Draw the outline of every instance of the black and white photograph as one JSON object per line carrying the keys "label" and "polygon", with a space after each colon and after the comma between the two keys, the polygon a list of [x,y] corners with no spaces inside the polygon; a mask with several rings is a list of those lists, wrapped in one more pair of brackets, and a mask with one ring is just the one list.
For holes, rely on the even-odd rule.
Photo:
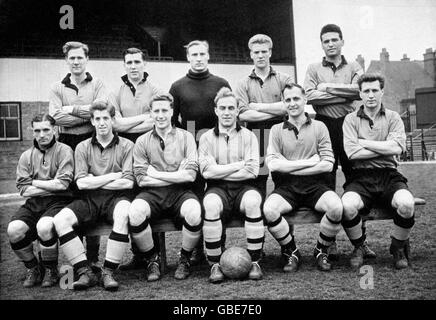
{"label": "black and white photograph", "polygon": [[12,302],[42,300],[54,302],[104,300],[146,303],[144,308],[161,312],[164,319],[223,319],[230,317],[265,319],[299,302],[435,300],[436,292],[436,0],[94,0],[0,0],[0,300]]}

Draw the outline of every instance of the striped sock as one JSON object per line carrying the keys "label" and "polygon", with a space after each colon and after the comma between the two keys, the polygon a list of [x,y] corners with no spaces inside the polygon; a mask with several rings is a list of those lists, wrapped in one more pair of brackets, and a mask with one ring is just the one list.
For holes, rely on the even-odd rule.
{"label": "striped sock", "polygon": [[114,270],[116,270],[121,262],[122,258],[127,247],[129,242],[128,234],[122,234],[112,231],[108,238],[106,251],[106,255],[104,265],[104,267]]}
{"label": "striped sock", "polygon": [[39,243],[41,255],[42,264],[47,267],[57,266],[58,262],[58,238],[54,237],[46,241],[44,241],[39,238]]}
{"label": "striped sock", "polygon": [[356,246],[362,245],[366,238],[366,236],[362,229],[362,220],[359,214],[357,214],[353,219],[349,220],[342,220],[342,224],[347,235],[353,245]]}
{"label": "striped sock", "polygon": [[214,220],[206,219],[205,217],[203,227],[203,234],[205,242],[206,252],[209,262],[214,263],[218,263],[220,259],[222,253],[221,249],[222,229],[222,223],[220,218]]}
{"label": "striped sock", "polygon": [[264,241],[264,237],[265,231],[264,225],[262,217],[255,218],[245,217],[245,229],[247,240],[247,249],[253,261],[257,261],[260,259]]}
{"label": "striped sock", "polygon": [[199,240],[201,236],[201,232],[202,226],[201,224],[195,226],[191,226],[185,219],[184,221],[182,231],[182,249],[186,252],[192,252],[197,245]]}
{"label": "striped sock", "polygon": [[15,243],[10,243],[11,247],[14,251],[17,256],[24,264],[28,269],[32,268],[38,265],[38,261],[33,251],[33,242],[31,238],[30,237],[29,233],[26,233],[25,237],[21,240]]}
{"label": "striped sock", "polygon": [[133,226],[129,224],[129,229],[131,236],[132,239],[135,243],[140,252],[144,253],[149,252],[154,249],[154,244],[153,240],[151,227],[150,227],[148,219],[146,219],[138,226]]}
{"label": "striped sock", "polygon": [[320,226],[320,233],[318,239],[318,243],[317,247],[320,249],[325,249],[331,245],[335,240],[335,238],[341,227],[341,221],[335,221],[331,219],[326,215],[328,214],[324,214],[323,218],[321,219]]}
{"label": "striped sock", "polygon": [[286,220],[281,216],[277,220],[270,223],[268,223],[268,229],[269,231],[282,247],[288,247],[293,237],[291,235],[289,226]]}
{"label": "striped sock", "polygon": [[410,233],[415,221],[413,216],[410,218],[405,218],[396,213],[393,218],[394,223],[394,227],[392,232],[392,236],[396,239],[401,241],[409,239]]}
{"label": "striped sock", "polygon": [[76,271],[80,268],[88,266],[88,262],[86,257],[85,250],[83,244],[75,232],[71,231],[59,237],[59,243],[62,250],[69,261],[73,266]]}

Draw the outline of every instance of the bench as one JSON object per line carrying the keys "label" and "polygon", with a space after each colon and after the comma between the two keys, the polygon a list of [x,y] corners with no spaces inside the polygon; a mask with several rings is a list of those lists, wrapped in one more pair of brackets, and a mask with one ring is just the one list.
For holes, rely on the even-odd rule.
{"label": "bench", "polygon": [[[161,273],[164,274],[167,266],[166,251],[165,232],[181,231],[181,228],[177,228],[170,219],[162,219],[151,224],[152,232],[158,234],[160,243]],[[309,208],[302,207],[283,216],[289,224],[306,224],[319,223],[322,217],[322,215]],[[382,220],[387,220],[392,218],[392,212],[380,207],[374,207],[367,215],[362,216],[363,221]],[[87,231],[85,235],[96,236],[109,235],[112,229],[111,225],[103,222],[96,227]],[[244,226],[244,222],[238,218],[230,221],[226,224],[225,228],[238,228]],[[420,198],[415,198],[415,206],[420,205],[425,205],[425,200]]]}

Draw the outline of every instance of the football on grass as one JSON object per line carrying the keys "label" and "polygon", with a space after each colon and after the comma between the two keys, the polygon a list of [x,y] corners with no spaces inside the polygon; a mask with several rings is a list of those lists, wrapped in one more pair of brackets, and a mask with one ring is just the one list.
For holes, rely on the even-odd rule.
{"label": "football on grass", "polygon": [[222,271],[225,276],[231,279],[241,279],[246,277],[251,269],[252,263],[251,257],[246,249],[239,247],[232,247],[225,250],[220,259],[220,266]]}

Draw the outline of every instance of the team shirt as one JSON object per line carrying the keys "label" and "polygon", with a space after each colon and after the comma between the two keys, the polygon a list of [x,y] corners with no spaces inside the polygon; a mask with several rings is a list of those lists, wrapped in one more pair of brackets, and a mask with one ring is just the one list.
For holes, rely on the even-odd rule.
{"label": "team shirt", "polygon": [[195,140],[192,134],[185,130],[176,127],[172,127],[165,140],[159,135],[154,127],[152,130],[139,137],[136,142],[133,150],[134,164],[134,172],[138,183],[146,177],[149,165],[152,165],[156,170],[160,171],[173,172],[178,171],[181,162],[186,159],[187,163],[186,170],[191,170],[196,172],[198,169],[198,158]]}
{"label": "team shirt", "polygon": [[[359,90],[357,86],[357,80],[363,73],[361,66],[356,62],[348,63],[343,55],[340,65],[337,67],[332,63],[323,58],[322,62],[318,63],[310,64],[307,70],[304,85],[308,101],[307,103],[312,105],[314,109],[318,114],[334,118],[340,118],[355,110],[355,106],[352,101],[359,99]],[[336,88],[328,87],[325,92],[316,89],[319,83],[356,84],[356,88]]]}
{"label": "team shirt", "polygon": [[40,149],[38,144],[34,139],[34,145],[22,154],[18,162],[16,184],[21,196],[25,191],[31,185],[33,180],[50,180],[57,179],[63,184],[68,187],[73,178],[74,172],[74,154],[71,148],[65,144],[56,141],[54,137],[48,148],[45,150]]}
{"label": "team shirt", "polygon": [[144,72],[144,77],[138,84],[136,88],[133,85],[129,80],[127,74],[121,77],[123,83],[117,91],[117,92],[111,94],[109,100],[109,104],[113,105],[116,113],[116,117],[130,117],[150,113],[150,102],[153,96],[164,92],[158,88],[148,81],[147,82],[148,73]]}
{"label": "team shirt", "polygon": [[210,165],[224,165],[240,161],[245,161],[245,165],[244,169],[251,173],[257,177],[259,170],[259,150],[258,141],[254,133],[247,129],[237,124],[236,128],[229,133],[229,134],[219,131],[218,125],[204,133],[200,138],[199,147],[199,156],[200,172],[203,173]]}
{"label": "team shirt", "polygon": [[[344,140],[344,148],[346,153],[349,158],[358,151],[364,149],[358,142],[358,139],[362,139],[376,141],[396,141],[404,153],[406,149],[406,136],[403,122],[400,116],[397,112],[387,109],[382,105],[373,122],[365,113],[363,104],[358,110],[346,116],[343,124]],[[395,168],[399,165],[394,156],[387,156],[381,155],[378,157],[369,159],[353,160],[353,169],[359,169],[384,168]]]}
{"label": "team shirt", "polygon": [[269,138],[269,143],[267,151],[267,162],[284,157],[289,161],[308,159],[315,154],[319,155],[321,160],[328,161],[332,163],[335,161],[328,130],[324,123],[316,120],[312,120],[306,112],[306,121],[299,130],[291,123],[288,121],[272,126]]}
{"label": "team shirt", "polygon": [[[68,73],[66,77],[59,83],[55,83],[50,89],[49,106],[50,115],[55,119],[61,133],[78,135],[92,132],[94,128],[90,122],[90,117],[89,108],[82,107],[100,101],[107,102],[107,91],[101,80],[94,78],[87,72],[86,77],[79,88],[72,84],[71,79],[71,73]],[[62,110],[62,106],[68,105],[75,105],[73,112],[70,114]]]}
{"label": "team shirt", "polygon": [[114,133],[114,136],[111,142],[104,148],[98,141],[95,134],[92,137],[79,143],[76,149],[75,154],[76,171],[75,172],[75,180],[85,177],[89,174],[96,176],[100,176],[106,174],[114,172],[122,172],[122,178],[134,181],[132,166],[133,164],[133,148],[134,144],[130,140],[120,137]]}

